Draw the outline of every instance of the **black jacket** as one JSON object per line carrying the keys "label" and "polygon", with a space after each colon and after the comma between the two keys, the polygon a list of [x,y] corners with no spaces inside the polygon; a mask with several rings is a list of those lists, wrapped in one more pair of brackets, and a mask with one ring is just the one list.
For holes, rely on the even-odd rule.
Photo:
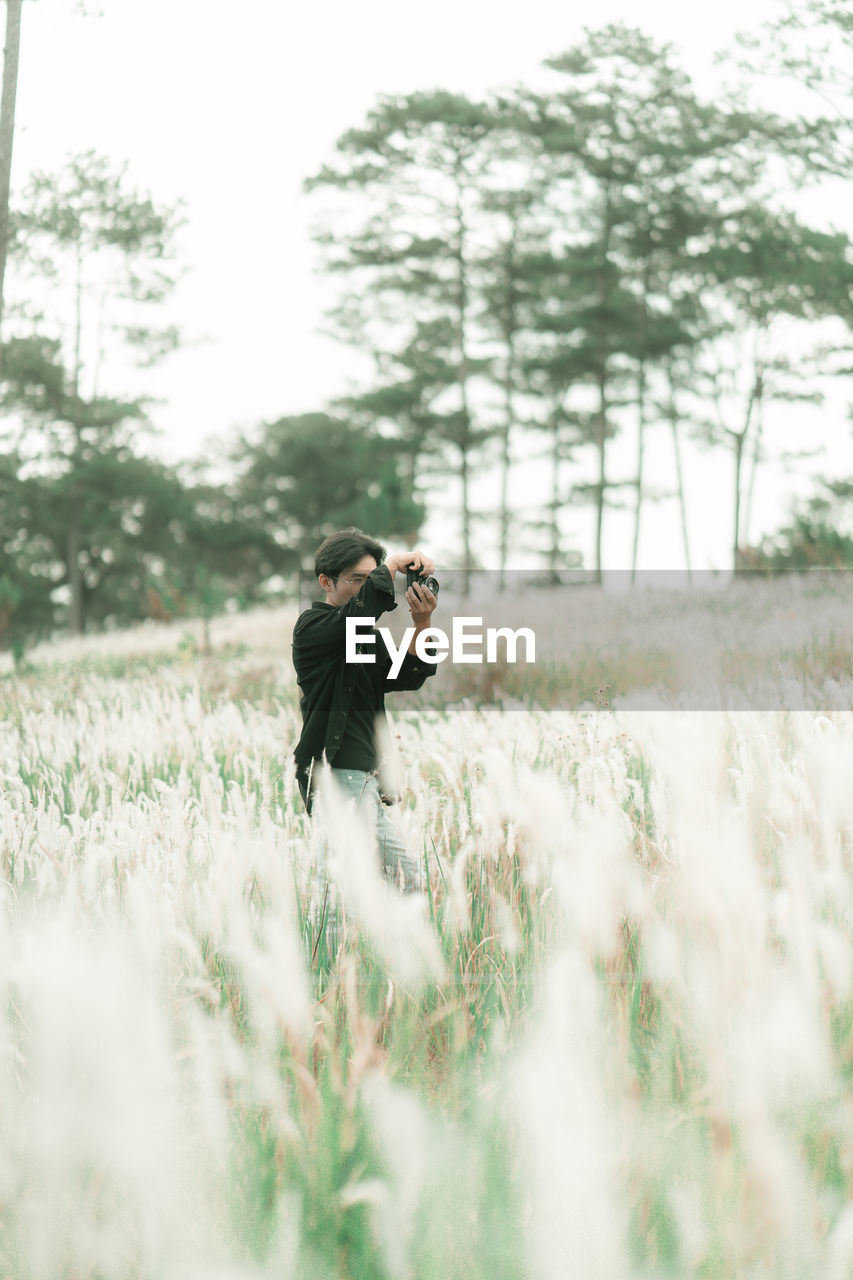
{"label": "black jacket", "polygon": [[[336,606],[318,601],[298,617],[293,634],[292,655],[298,681],[303,729],[294,753],[298,786],[309,813],[311,808],[311,779],[313,763],[324,758],[332,765],[344,734],[352,691],[353,672],[345,660],[346,618],[376,618],[396,608],[391,573],[384,564],[369,574],[359,593],[344,605]],[[436,664],[423,662],[407,652],[396,679],[390,679],[391,656],[374,628],[375,663],[362,666],[377,683],[377,698],[380,714],[384,715],[384,693],[390,691],[416,690],[436,671]]]}

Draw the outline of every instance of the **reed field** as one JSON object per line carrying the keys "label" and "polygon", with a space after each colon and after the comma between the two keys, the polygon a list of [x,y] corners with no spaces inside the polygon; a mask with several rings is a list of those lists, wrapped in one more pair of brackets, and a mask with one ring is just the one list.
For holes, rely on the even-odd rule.
{"label": "reed field", "polygon": [[[728,639],[704,674],[740,684],[713,704],[679,695],[684,663],[703,667],[710,647],[671,615],[682,666],[634,619],[590,594],[578,630],[514,687],[517,672],[440,671],[419,694],[388,700],[404,833],[429,873],[425,897],[403,897],[379,875],[366,834],[346,809],[329,815],[330,879],[317,875],[317,832],[303,813],[290,760],[300,722],[290,655],[292,609],[215,619],[210,654],[191,624],[42,645],[17,672],[0,667],[0,1275],[6,1280],[436,1280],[847,1280],[853,1273],[853,721],[853,681],[845,613],[835,594],[797,596],[768,584],[748,643],[714,603]],[[671,616],[651,599],[648,619]]]}

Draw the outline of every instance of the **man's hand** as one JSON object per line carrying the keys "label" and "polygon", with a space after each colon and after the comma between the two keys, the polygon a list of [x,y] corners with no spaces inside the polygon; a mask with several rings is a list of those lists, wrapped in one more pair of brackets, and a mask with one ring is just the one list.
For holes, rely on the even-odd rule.
{"label": "man's hand", "polygon": [[419,550],[397,553],[388,557],[385,563],[393,578],[396,571],[404,572],[408,567],[412,566],[419,571],[420,576],[433,574],[435,569],[433,560]]}
{"label": "man's hand", "polygon": [[426,629],[430,624],[430,620],[438,602],[437,597],[422,584],[414,583],[406,591],[405,596],[414,625],[418,631]]}

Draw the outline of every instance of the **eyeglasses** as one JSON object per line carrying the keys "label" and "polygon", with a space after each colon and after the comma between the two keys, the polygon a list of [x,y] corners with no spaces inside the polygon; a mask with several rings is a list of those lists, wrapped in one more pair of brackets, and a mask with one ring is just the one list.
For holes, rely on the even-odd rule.
{"label": "eyeglasses", "polygon": [[366,580],[367,575],[356,575],[349,578],[344,578],[336,577],[335,580],[345,583],[343,584],[361,587]]}

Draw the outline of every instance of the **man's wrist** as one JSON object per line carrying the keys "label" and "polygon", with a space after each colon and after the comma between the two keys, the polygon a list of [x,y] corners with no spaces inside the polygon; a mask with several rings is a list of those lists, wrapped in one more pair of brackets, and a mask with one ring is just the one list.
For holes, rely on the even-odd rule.
{"label": "man's wrist", "polygon": [[430,629],[431,625],[431,616],[425,620],[418,621],[412,616],[412,624],[414,627],[414,633],[411,637],[407,653],[413,656],[418,657],[416,645],[418,637],[421,633]]}

